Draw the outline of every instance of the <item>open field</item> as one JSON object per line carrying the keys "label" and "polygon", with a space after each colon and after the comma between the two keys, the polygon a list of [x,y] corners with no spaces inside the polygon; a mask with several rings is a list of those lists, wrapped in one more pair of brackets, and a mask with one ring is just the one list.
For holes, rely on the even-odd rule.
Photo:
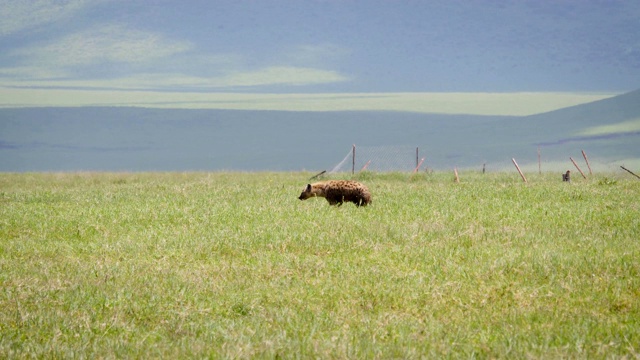
{"label": "open field", "polygon": [[452,173],[417,174],[360,174],[355,177],[370,187],[374,204],[368,208],[330,207],[324,199],[296,200],[311,173],[82,173],[0,174],[0,358],[186,358],[191,357],[238,358],[605,358],[640,358],[640,181],[625,173],[597,174],[585,181],[575,173],[571,184],[560,182],[560,174],[527,175],[529,183],[524,185],[517,173],[461,173],[461,184],[452,183]]}

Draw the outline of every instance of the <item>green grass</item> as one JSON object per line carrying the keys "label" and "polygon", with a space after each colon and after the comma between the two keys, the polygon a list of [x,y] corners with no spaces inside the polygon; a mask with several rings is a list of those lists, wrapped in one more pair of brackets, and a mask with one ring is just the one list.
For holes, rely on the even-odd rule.
{"label": "green grass", "polygon": [[575,177],[571,184],[560,182],[560,174],[526,175],[530,183],[524,184],[517,173],[462,173],[457,185],[450,173],[417,174],[359,174],[355,177],[368,185],[373,195],[372,207],[330,207],[324,199],[296,200],[311,173],[268,173],[0,174],[0,358],[202,358],[462,358],[639,358],[640,346],[640,181],[624,174],[598,174],[587,180]]}

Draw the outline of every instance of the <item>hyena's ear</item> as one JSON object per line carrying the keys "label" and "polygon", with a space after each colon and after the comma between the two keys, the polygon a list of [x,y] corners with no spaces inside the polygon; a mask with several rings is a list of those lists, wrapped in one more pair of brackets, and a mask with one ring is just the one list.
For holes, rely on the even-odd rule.
{"label": "hyena's ear", "polygon": [[304,191],[306,192],[310,192],[312,188],[311,184],[307,184],[307,185]]}

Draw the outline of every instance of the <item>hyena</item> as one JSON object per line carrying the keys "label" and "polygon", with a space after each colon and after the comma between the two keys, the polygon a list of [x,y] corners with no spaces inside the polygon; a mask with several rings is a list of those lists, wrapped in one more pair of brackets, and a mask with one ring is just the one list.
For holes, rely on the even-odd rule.
{"label": "hyena", "polygon": [[355,181],[345,180],[328,180],[307,185],[299,197],[300,200],[305,200],[312,197],[324,197],[328,201],[330,205],[336,205],[341,206],[345,202],[352,202],[357,206],[365,206],[371,203],[371,196],[367,187],[363,184]]}

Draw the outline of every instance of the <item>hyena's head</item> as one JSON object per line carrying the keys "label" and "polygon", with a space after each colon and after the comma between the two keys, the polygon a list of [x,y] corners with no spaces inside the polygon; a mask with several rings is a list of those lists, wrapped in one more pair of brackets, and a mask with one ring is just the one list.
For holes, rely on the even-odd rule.
{"label": "hyena's head", "polygon": [[307,184],[307,185],[300,195],[299,198],[299,200],[305,200],[311,197],[315,196],[316,195],[312,192],[312,188],[311,184]]}

